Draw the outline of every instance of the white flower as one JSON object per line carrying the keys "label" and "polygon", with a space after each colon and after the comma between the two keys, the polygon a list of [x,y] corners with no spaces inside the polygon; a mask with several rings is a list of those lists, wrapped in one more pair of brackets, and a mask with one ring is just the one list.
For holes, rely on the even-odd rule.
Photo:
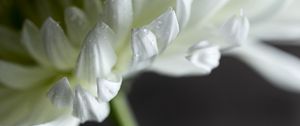
{"label": "white flower", "polygon": [[[84,10],[77,7],[67,7],[64,14],[65,28],[62,27],[60,23],[49,17],[45,20],[40,29],[31,20],[26,20],[23,26],[21,37],[22,45],[19,47],[26,50],[35,63],[23,64],[0,59],[0,71],[6,71],[0,73],[1,91],[1,106],[0,111],[4,114],[6,110],[10,110],[8,114],[0,120],[0,125],[28,125],[41,124],[38,126],[78,125],[79,122],[92,121],[102,122],[108,116],[110,109],[108,104],[117,94],[120,89],[123,78],[132,75],[151,64],[158,55],[162,53],[177,35],[179,31],[179,27],[175,12],[172,8],[168,8],[148,22],[137,25],[134,16],[133,4],[131,0],[108,0],[104,2],[96,0],[84,0]],[[19,42],[12,37],[16,35],[5,29],[1,29],[1,40],[9,42],[14,41]],[[16,107],[19,103],[23,105]],[[5,98],[9,95],[9,99]]]}
{"label": "white flower", "polygon": [[[219,46],[223,55],[234,56],[248,64],[269,81],[278,86],[291,91],[300,91],[300,86],[299,82],[300,76],[300,62],[298,58],[286,52],[280,50],[262,41],[267,40],[272,40],[270,41],[277,44],[298,45],[297,41],[300,37],[300,17],[297,13],[299,10],[299,2],[290,0],[276,1],[269,0],[255,1],[247,0],[243,1],[231,0],[202,0],[198,1],[194,0],[192,3],[184,4],[184,6],[176,9],[180,11],[179,15],[185,14],[185,16],[176,16],[179,17],[185,17],[184,21],[187,22],[177,38],[166,52],[160,57],[156,61],[150,70],[174,76],[200,75],[204,74],[194,67],[188,64],[184,59],[186,53],[185,49],[200,41],[207,40],[211,43]],[[246,22],[245,17],[241,17],[234,20],[229,18],[230,23],[226,22],[229,16],[237,12],[242,8],[243,10],[243,15],[248,17],[251,26],[251,30]],[[225,48],[235,46],[240,44],[240,47],[234,48]],[[249,35],[247,40],[245,40],[246,36],[249,28]],[[220,25],[221,27],[221,37],[219,34]],[[184,2],[180,0],[176,3],[181,3]],[[235,41],[242,41],[241,43]],[[178,69],[179,67],[185,69]],[[282,42],[277,41],[282,40]],[[167,65],[167,67],[162,67]]]}
{"label": "white flower", "polygon": [[[237,12],[232,12],[232,14],[228,15],[229,19],[222,19],[222,22],[211,22],[210,18],[220,9],[225,6],[228,1],[216,1],[191,1],[177,0],[176,3],[177,16],[179,21],[183,21],[179,23],[181,30],[179,35],[171,46],[154,64],[150,70],[158,71],[158,72],[170,75],[176,76],[200,74],[201,75],[207,75],[215,68],[219,65],[219,63],[221,52],[225,52],[231,49],[244,43],[248,36],[248,33],[250,28],[250,24],[247,17],[243,14],[243,10],[241,8],[239,16],[233,15]],[[188,61],[184,59],[187,54],[188,57]],[[208,13],[204,13],[205,10]],[[187,51],[188,47],[190,49]],[[178,67],[183,66],[185,67]]]}
{"label": "white flower", "polygon": [[[247,0],[243,1],[233,0],[168,0],[164,1],[158,0],[106,0],[105,2],[96,0],[84,0],[83,9],[76,7],[66,7],[64,15],[65,25],[47,16],[51,9],[42,5],[38,8],[41,14],[37,17],[47,18],[39,29],[30,19],[25,21],[21,35],[21,45],[18,40],[18,34],[5,28],[0,27],[1,46],[0,55],[0,71],[5,71],[0,73],[0,113],[6,113],[1,116],[0,125],[22,125],[55,126],[76,125],[80,122],[91,120],[102,122],[108,115],[109,111],[108,102],[117,95],[123,79],[133,75],[143,69],[147,69],[169,75],[179,76],[186,75],[206,75],[218,66],[221,54],[237,56],[258,70],[263,76],[277,84],[287,84],[291,87],[299,90],[298,80],[300,75],[298,71],[299,65],[298,59],[286,53],[258,41],[262,39],[293,38],[299,37],[299,23],[287,23],[285,19],[296,19],[285,14],[281,19],[282,8],[287,6],[288,1],[273,1],[269,0],[255,1]],[[243,10],[239,15],[233,16],[241,10]],[[30,16],[36,16],[32,14],[26,13]]]}

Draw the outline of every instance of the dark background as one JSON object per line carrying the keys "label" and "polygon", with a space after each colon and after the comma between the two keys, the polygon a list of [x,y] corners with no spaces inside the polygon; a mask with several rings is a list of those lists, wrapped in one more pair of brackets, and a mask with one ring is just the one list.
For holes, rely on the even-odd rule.
{"label": "dark background", "polygon": [[[202,77],[192,77],[176,78],[168,77],[152,73],[145,73],[136,79],[129,95],[130,102],[135,115],[140,126],[300,126],[300,94],[289,92],[275,87],[270,83],[265,80],[249,67],[245,64],[235,59],[228,57],[223,57],[220,65],[211,75]],[[300,51],[295,47],[286,47],[280,46],[280,48],[296,55],[300,57]],[[104,123],[98,124],[90,122],[83,126],[108,126],[112,125],[111,120],[107,119]]]}

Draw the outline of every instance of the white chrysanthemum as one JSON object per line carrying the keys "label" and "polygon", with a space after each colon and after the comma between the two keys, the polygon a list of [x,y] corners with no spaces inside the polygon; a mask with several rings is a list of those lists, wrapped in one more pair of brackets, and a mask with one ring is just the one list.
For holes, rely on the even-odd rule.
{"label": "white chrysanthemum", "polygon": [[[109,107],[108,102],[118,94],[123,78],[129,76],[150,65],[157,56],[165,50],[170,43],[177,35],[179,31],[179,27],[175,13],[171,7],[166,9],[159,15],[148,22],[135,26],[133,4],[131,0],[108,0],[104,2],[95,0],[86,0],[84,3],[85,10],[75,7],[69,7],[65,9],[64,19],[66,28],[62,28],[62,24],[49,17],[45,20],[40,29],[30,20],[26,20],[24,24],[21,36],[21,41],[24,47],[36,63],[29,66],[3,60],[0,60],[0,71],[5,71],[0,73],[1,91],[1,113],[5,113],[6,110],[13,110],[0,120],[0,125],[25,125],[42,124],[39,126],[66,125],[72,125],[87,121],[95,121],[102,122],[109,114]],[[3,29],[3,35],[7,34],[12,35],[7,30]],[[10,40],[10,36],[2,36]],[[16,108],[17,103],[23,104]],[[8,95],[11,99],[5,99]]]}
{"label": "white chrysanthemum", "polygon": [[[288,38],[298,37],[299,30],[292,29],[295,27],[284,27],[287,23],[279,18],[269,19],[278,13],[289,2],[285,1],[262,0],[254,2],[250,0],[241,1],[235,0],[111,0],[102,1],[93,0],[84,0],[82,9],[75,7],[69,7],[65,9],[64,22],[58,22],[48,16],[40,28],[27,19],[24,24],[21,36],[22,45],[11,45],[11,41],[16,41],[19,36],[15,33],[4,28],[0,28],[1,41],[5,43],[0,52],[0,56],[10,60],[0,60],[0,76],[0,94],[1,114],[0,125],[25,125],[42,124],[38,126],[77,125],[88,120],[103,121],[109,113],[108,102],[116,96],[123,80],[144,68],[166,74],[178,76],[185,75],[198,75],[208,74],[218,66],[221,54],[232,54],[237,55],[252,65],[263,75],[276,83],[286,83],[298,88],[296,83],[299,78],[297,69],[299,64],[297,59],[283,52],[262,43],[253,42],[261,38],[265,39],[275,38],[287,30],[293,30],[294,34],[289,34]],[[27,51],[36,63],[21,64],[13,61],[22,61],[13,55],[26,55]],[[41,11],[42,16],[45,16],[47,11]],[[242,47],[231,50],[238,45]],[[251,31],[249,32],[250,27],[248,19],[251,23]],[[247,39],[249,33],[251,39]],[[273,30],[268,32],[267,28]],[[263,62],[252,62],[259,60]]]}
{"label": "white chrysanthemum", "polygon": [[[265,40],[270,40],[276,44],[297,45],[296,41],[300,39],[300,17],[297,13],[300,5],[298,1],[287,0],[279,1],[267,0],[257,1],[245,0],[241,1],[235,0],[194,0],[193,2],[182,0],[177,3],[183,3],[179,14],[185,14],[185,16],[176,16],[179,17],[185,17],[186,19],[181,19],[178,21],[184,21],[182,28],[178,37],[163,55],[156,60],[151,70],[170,75],[176,76],[197,75],[202,75],[203,72],[190,65],[184,58],[186,55],[190,55],[189,52],[183,51],[189,47],[200,41],[206,40],[214,45],[219,47],[224,55],[234,56],[248,64],[261,74],[261,75],[274,84],[291,91],[300,91],[300,86],[299,82],[300,76],[300,63],[299,59],[292,55],[263,42]],[[247,40],[245,39],[248,33],[249,25],[247,19],[242,15],[246,15],[251,23],[251,29]],[[228,19],[232,13],[237,13],[242,9],[244,12],[237,16]],[[237,45],[241,46],[237,48],[230,48]],[[283,42],[278,42],[280,40]]]}
{"label": "white chrysanthemum", "polygon": [[189,75],[207,75],[215,68],[219,65],[219,62],[221,53],[224,53],[233,48],[243,44],[247,38],[250,27],[250,24],[247,17],[244,14],[242,9],[235,11],[231,11],[231,14],[224,14],[226,18],[216,19],[212,17],[218,13],[216,12],[226,6],[228,1],[224,0],[216,0],[210,1],[204,0],[200,1],[186,0],[177,0],[176,3],[170,5],[176,4],[176,12],[180,27],[180,34],[174,42],[162,56],[158,58],[158,59],[150,69],[164,74],[176,76]]}

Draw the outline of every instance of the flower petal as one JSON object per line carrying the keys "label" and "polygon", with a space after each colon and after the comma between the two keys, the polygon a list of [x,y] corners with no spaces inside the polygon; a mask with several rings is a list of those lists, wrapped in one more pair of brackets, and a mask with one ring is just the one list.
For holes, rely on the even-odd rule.
{"label": "flower petal", "polygon": [[36,126],[78,126],[80,124],[78,119],[72,116],[68,116],[64,115],[50,122],[45,123],[37,125],[33,125]]}
{"label": "flower petal", "polygon": [[[300,39],[300,24],[297,20],[297,22],[279,21],[272,21],[268,22],[267,22],[264,24],[253,27],[252,32],[251,32],[254,36],[263,40],[271,40],[272,43],[285,44],[292,44],[299,45],[299,43],[295,41]],[[293,43],[290,43],[286,41],[289,40],[293,41]],[[283,42],[278,42],[278,40],[286,40]]]}
{"label": "flower petal", "polygon": [[224,37],[227,42],[232,43],[234,44],[232,45],[239,45],[247,39],[249,31],[250,25],[250,24],[247,18],[243,15],[243,11],[242,9],[239,16],[234,15],[228,20],[224,23],[220,30],[220,32]]}
{"label": "flower petal", "polygon": [[97,84],[96,83],[96,78],[99,77],[104,77],[109,74],[110,74],[112,67],[115,65],[116,61],[116,56],[114,50],[111,45],[111,44],[114,40],[114,35],[111,29],[106,24],[102,23],[101,24],[97,24],[97,25],[88,35],[86,39],[80,54],[77,65],[77,77],[81,79],[81,81],[85,81],[83,83]]}
{"label": "flower petal", "polygon": [[252,40],[251,44],[246,45],[236,49],[237,50],[233,50],[232,54],[236,56],[243,61],[251,66],[266,79],[276,85],[280,87],[291,91],[295,91],[299,92],[300,90],[300,83],[299,85],[300,77],[300,62],[299,58],[296,57],[272,47]]}
{"label": "flower petal", "polygon": [[191,7],[193,2],[193,0],[177,0],[176,3],[176,13],[179,25],[181,30],[183,29],[188,22],[190,18],[191,11]]}
{"label": "flower petal", "polygon": [[285,5],[281,5],[284,6],[279,10],[280,12],[276,14],[274,18],[271,18],[273,19],[268,21],[271,21],[277,20],[280,21],[294,21],[299,22],[300,20],[299,14],[297,13],[300,9],[299,7],[300,3],[300,1],[294,0],[286,0],[284,4]]}
{"label": "flower petal", "polygon": [[72,90],[69,83],[68,79],[65,77],[56,82],[54,86],[49,90],[47,95],[50,100],[52,103],[53,104],[59,108],[66,107],[71,105],[73,100],[73,95]]}
{"label": "flower petal", "polygon": [[130,30],[132,24],[133,18],[133,14],[132,1],[130,0],[108,0],[106,1],[105,16],[105,21],[114,31],[117,34],[118,38],[122,40],[126,36]]}
{"label": "flower petal", "polygon": [[22,91],[18,91],[13,89],[5,89],[1,87],[0,90],[1,94],[0,99],[1,108],[0,106],[0,124],[4,126],[30,126],[43,123],[52,120],[57,117],[66,112],[64,111],[66,110],[58,109],[51,104],[45,95],[45,88],[38,88],[30,89]]}
{"label": "flower petal", "polygon": [[203,71],[194,65],[185,58],[186,57],[186,53],[175,53],[177,54],[170,55],[163,57],[157,57],[155,61],[153,63],[149,68],[148,70],[151,71],[158,72],[156,73],[162,74],[168,76],[178,77],[187,76],[204,75],[208,74],[206,72],[208,71]]}
{"label": "flower petal", "polygon": [[75,7],[70,7],[65,10],[65,21],[67,29],[68,34],[73,45],[77,47],[80,47],[83,42],[84,39],[88,31],[90,25],[87,19],[87,17],[84,12],[82,12],[79,8]]}
{"label": "flower petal", "polygon": [[46,48],[47,56],[48,56],[55,67],[61,70],[65,70],[69,69],[73,67],[76,60],[76,56],[77,56],[76,52],[72,46],[69,42],[62,29],[57,22],[55,22],[52,18],[48,18],[43,25],[41,30],[42,36],[43,41]]}
{"label": "flower petal", "polygon": [[40,67],[29,67],[23,66],[0,60],[0,83],[8,87],[16,89],[24,89],[31,88],[40,84],[49,79],[54,75],[53,72],[49,71],[46,70]]}
{"label": "flower petal", "polygon": [[83,89],[79,86],[77,86],[75,90],[75,94],[73,106],[73,115],[81,120],[80,121],[80,122],[91,121],[96,121],[101,122],[108,116],[110,109],[109,111],[109,107],[107,103],[100,102],[100,103],[97,101],[95,97],[88,92]]}
{"label": "flower petal", "polygon": [[120,89],[122,81],[122,76],[118,75],[112,75],[111,77],[107,79],[105,78],[98,78],[97,81],[97,87],[98,95],[98,99],[103,102],[108,102],[113,98],[116,96]]}
{"label": "flower petal", "polygon": [[173,9],[171,7],[170,9],[161,15],[148,25],[144,27],[152,31],[155,35],[157,39],[159,52],[161,52],[165,50],[166,48],[170,43],[170,42],[176,38],[179,32],[179,25],[177,20],[176,15]]}
{"label": "flower petal", "polygon": [[157,55],[158,53],[158,49],[156,37],[150,30],[142,28],[138,29],[134,29],[132,33],[132,44],[133,57],[132,66],[135,70],[138,67],[142,67],[148,65],[149,65],[149,63],[153,61],[153,60]]}
{"label": "flower petal", "polygon": [[189,49],[188,55],[186,58],[192,63],[199,68],[199,70],[204,72],[204,74],[208,74],[211,73],[212,69],[216,68],[219,64],[219,61],[221,57],[221,54],[218,46],[214,45],[213,45],[207,41],[202,41],[198,43],[197,43]]}
{"label": "flower petal", "polygon": [[[0,101],[1,105],[0,112],[0,124],[3,125],[15,125],[20,124],[19,120],[21,119],[19,118],[23,118],[27,115],[23,114],[24,112],[28,112],[28,108],[26,109],[23,108],[25,107],[29,107],[29,105],[28,101],[24,101],[23,102],[24,99],[29,100],[25,97],[28,96],[28,95],[20,93],[12,89],[6,88],[1,88],[1,97]],[[21,106],[16,106],[21,102],[19,101],[23,101]]]}
{"label": "flower petal", "polygon": [[99,19],[97,19],[101,16],[100,15],[103,11],[103,5],[102,1],[96,0],[84,0],[84,9],[92,25],[96,24]]}
{"label": "flower petal", "polygon": [[[278,14],[285,8],[289,5],[290,1],[294,1],[292,0],[284,0],[280,1],[268,0],[261,0],[258,2],[254,2],[251,0],[245,0],[241,1],[237,0],[226,0],[228,1],[226,5],[219,11],[214,16],[214,18],[216,22],[224,20],[226,17],[226,15],[229,15],[240,10],[242,7],[244,10],[246,16],[247,14],[247,16],[252,24],[256,24],[267,21],[267,20],[271,19]],[[206,0],[208,1],[210,0]]]}
{"label": "flower petal", "polygon": [[[290,5],[290,3],[293,3],[291,2],[295,0],[285,0],[283,1],[271,1],[272,3],[268,2],[270,3],[268,5],[263,7],[265,10],[261,11],[255,15],[256,16],[250,18],[251,20],[251,22],[258,23],[263,22],[267,20],[271,19],[275,16],[277,15]],[[257,9],[253,9],[253,6],[250,7],[252,7],[251,10],[255,10]]]}
{"label": "flower petal", "polygon": [[[157,17],[163,13],[169,8],[175,5],[176,4],[175,2],[177,1],[173,0],[150,0],[152,1],[146,0],[131,0],[133,1],[134,17],[134,23],[132,24],[136,25],[133,27],[140,27],[146,24],[147,24]],[[146,15],[148,16],[145,16]]]}
{"label": "flower petal", "polygon": [[36,61],[42,65],[49,66],[49,60],[47,57],[46,53],[39,30],[31,21],[27,20],[26,20],[23,27],[22,32],[22,36],[21,41],[26,48]]}
{"label": "flower petal", "polygon": [[191,15],[189,23],[187,27],[192,29],[198,25],[202,25],[203,22],[207,21],[222,8],[226,5],[229,0],[195,0],[192,5]]}

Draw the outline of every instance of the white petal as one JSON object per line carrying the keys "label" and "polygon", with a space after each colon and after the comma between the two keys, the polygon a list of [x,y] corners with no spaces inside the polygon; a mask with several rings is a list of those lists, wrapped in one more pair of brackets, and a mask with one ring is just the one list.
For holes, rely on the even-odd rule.
{"label": "white petal", "polygon": [[177,0],[176,3],[176,13],[179,25],[181,30],[183,29],[188,22],[190,18],[191,10],[191,6],[193,2],[193,0]]}
{"label": "white petal", "polygon": [[[268,20],[273,18],[275,16],[281,13],[284,9],[289,7],[289,5],[295,0],[290,0],[276,1],[268,0],[271,1],[271,4],[269,1],[269,4],[268,5],[263,7],[265,10],[261,11],[253,17],[250,17],[251,21],[252,22],[256,23],[260,23]],[[257,10],[259,9],[254,9],[252,6],[251,10]]]}
{"label": "white petal", "polygon": [[243,15],[243,11],[242,9],[239,16],[237,16],[235,15],[228,20],[224,23],[220,30],[220,33],[224,36],[225,40],[227,40],[228,43],[233,43],[233,45],[239,45],[241,44],[247,39],[249,31],[250,25],[250,24],[247,18]]}
{"label": "white petal", "polygon": [[[226,5],[219,11],[214,16],[215,21],[219,22],[227,18],[228,17],[225,15],[229,15],[240,10],[240,8],[243,8],[245,10],[245,14],[249,19],[251,23],[252,24],[256,24],[267,21],[268,20],[274,18],[274,16],[278,14],[293,0],[282,0],[278,1],[270,0],[261,0],[258,2],[251,0],[245,0],[241,1],[235,0],[226,0],[228,1]],[[209,1],[211,0],[206,0]]]}
{"label": "white petal", "polygon": [[161,52],[165,50],[166,48],[170,43],[170,42],[176,38],[179,32],[179,26],[176,15],[173,9],[170,8],[170,9],[161,15],[153,21],[148,25],[147,24],[146,28],[151,30],[156,36],[158,44],[159,51]]}
{"label": "white petal", "polygon": [[208,74],[211,73],[212,69],[216,68],[219,64],[219,62],[221,55],[220,51],[218,46],[214,45],[213,45],[207,41],[202,41],[198,43],[197,43],[188,50],[189,51],[187,56],[186,58],[192,63],[199,68],[199,70],[204,72],[204,74]]}
{"label": "white petal", "polygon": [[[152,62],[153,58],[157,56],[158,52],[157,42],[156,37],[151,31],[147,29],[142,28],[140,29],[134,29],[132,33],[132,42],[133,60],[133,64],[132,62],[133,67],[139,67],[134,65],[147,65],[147,61],[148,62]],[[144,64],[145,62],[146,64]]]}
{"label": "white petal", "polygon": [[130,30],[132,24],[133,18],[133,14],[132,1],[130,0],[108,0],[106,1],[105,16],[105,22],[116,32],[117,36],[121,37],[123,40],[123,37],[127,37],[126,36]]}
{"label": "white petal", "polygon": [[38,67],[31,67],[23,66],[16,64],[11,63],[0,60],[0,83],[8,87],[16,89],[23,89],[30,88],[46,82],[43,81],[45,81],[53,76],[53,72],[45,70],[45,69]]}
{"label": "white petal", "polygon": [[[1,91],[1,97],[0,102],[1,106],[0,111],[0,118],[1,116],[0,123],[2,125],[13,125],[20,124],[19,119],[22,118],[26,117],[26,115],[21,112],[29,112],[25,110],[24,111],[24,107],[28,107],[28,103],[27,101],[23,101],[24,99],[29,100],[27,99],[26,99],[26,95],[20,93],[14,90],[8,88],[4,89],[4,87]],[[16,107],[20,102],[21,100],[22,102],[22,106]],[[4,93],[2,92],[5,91]],[[33,120],[28,120],[31,121]],[[28,111],[28,108],[27,109]]]}
{"label": "white petal", "polygon": [[49,90],[47,95],[50,100],[52,103],[53,104],[59,108],[66,107],[70,106],[73,100],[73,95],[72,90],[69,83],[68,79],[65,77],[56,82],[54,86]]}
{"label": "white petal", "polygon": [[229,0],[194,0],[192,6],[191,15],[189,23],[187,27],[192,29],[198,25],[201,25],[209,19],[218,12],[219,12],[219,10],[225,6]]}
{"label": "white petal", "polygon": [[273,19],[268,21],[272,21],[275,20],[282,21],[292,21],[299,22],[300,20],[300,18],[297,12],[300,11],[299,4],[300,6],[300,1],[294,0],[287,0],[282,2],[285,2],[282,8],[278,14],[273,18],[271,18]]}
{"label": "white petal", "polygon": [[[251,27],[251,32],[254,36],[264,40],[273,40],[270,42],[279,42],[276,44],[292,44],[299,45],[299,42],[295,41],[300,39],[300,17],[298,13],[299,9],[300,1],[294,0],[292,0],[294,2],[290,2],[291,0],[286,0],[284,1],[279,1],[282,2],[287,2],[284,4],[289,4],[289,6],[285,5],[281,5],[285,7],[284,8],[283,11],[282,11],[273,18],[271,18],[271,20],[264,21],[259,24],[253,25],[253,27]],[[277,41],[279,40],[285,40],[283,41]]]}
{"label": "white petal", "polygon": [[115,65],[116,61],[116,56],[111,44],[115,39],[114,40],[114,35],[112,31],[106,24],[102,23],[103,24],[97,24],[97,25],[88,35],[86,39],[83,47],[80,53],[77,66],[77,77],[81,79],[83,81],[88,82],[86,83],[96,84],[96,78],[99,77],[104,77],[111,72],[112,67]]}
{"label": "white petal", "polygon": [[[176,0],[139,0],[131,0],[133,1],[134,19],[134,27],[140,27],[145,25],[146,24],[147,24],[156,18],[167,10],[167,9],[176,5]],[[148,16],[145,16],[146,15]]]}
{"label": "white petal", "polygon": [[203,71],[194,65],[189,61],[184,57],[186,57],[186,53],[174,53],[173,55],[169,55],[164,57],[157,57],[157,58],[150,67],[149,70],[152,71],[156,72],[160,74],[163,74],[167,76],[181,77],[184,76],[206,75],[207,73],[207,71]]}
{"label": "white petal", "polygon": [[116,96],[120,89],[122,81],[122,76],[118,75],[113,75],[109,78],[98,78],[97,81],[97,87],[98,95],[98,99],[103,102],[108,102],[113,98]]}
{"label": "white petal", "polygon": [[103,8],[102,1],[96,0],[84,0],[84,9],[92,25],[96,24],[99,19],[101,12],[102,14]]}
{"label": "white petal", "polygon": [[0,124],[4,126],[31,126],[36,124],[40,124],[45,122],[50,121],[64,113],[65,113],[65,110],[59,110],[52,105],[49,101],[45,95],[45,89],[37,88],[30,89],[23,91],[19,91],[12,89],[5,89],[1,88],[0,91],[1,92],[0,101],[1,106],[0,111]]}
{"label": "white petal", "polygon": [[[266,24],[258,25],[252,28],[251,32],[254,36],[263,40],[273,40],[270,42],[278,42],[278,44],[296,44],[299,45],[299,43],[295,41],[300,39],[300,25],[299,21],[271,21],[269,22],[264,23]],[[286,41],[282,42],[279,43],[278,40],[284,40]],[[290,43],[286,40],[293,41],[293,43]]]}
{"label": "white petal", "polygon": [[77,46],[75,47],[80,47],[83,42],[84,39],[88,31],[89,25],[90,25],[87,19],[87,17],[84,12],[82,12],[79,8],[75,7],[70,7],[65,10],[65,21],[67,29],[68,34],[73,45]]}
{"label": "white petal", "polygon": [[242,48],[238,48],[232,53],[235,55],[240,59],[251,66],[266,79],[276,85],[287,90],[299,92],[300,90],[300,62],[299,58],[296,57],[289,54],[285,52],[264,44],[263,43],[259,43],[252,41],[251,44],[240,47]]}
{"label": "white petal", "polygon": [[80,121],[80,122],[91,121],[96,121],[101,122],[108,116],[110,109],[109,111],[109,107],[107,103],[100,102],[100,103],[97,101],[95,97],[88,92],[83,89],[79,86],[77,87],[76,87],[74,100],[73,107],[73,115],[81,120]]}
{"label": "white petal", "polygon": [[76,118],[72,116],[68,116],[64,115],[65,116],[62,116],[50,122],[45,123],[37,125],[33,125],[36,126],[79,126],[79,120]]}
{"label": "white petal", "polygon": [[21,40],[23,44],[27,49],[29,52],[33,57],[35,59],[42,65],[50,66],[49,61],[49,60],[46,55],[46,53],[41,37],[39,30],[31,21],[27,20],[26,20],[23,27],[22,32],[22,36]]}
{"label": "white petal", "polygon": [[48,18],[43,25],[41,30],[42,36],[48,57],[52,60],[50,60],[54,65],[56,67],[59,69],[64,70],[69,69],[73,67],[75,63],[77,54],[72,46],[69,42],[64,33],[62,28],[60,27],[58,23],[53,20],[52,18]]}

